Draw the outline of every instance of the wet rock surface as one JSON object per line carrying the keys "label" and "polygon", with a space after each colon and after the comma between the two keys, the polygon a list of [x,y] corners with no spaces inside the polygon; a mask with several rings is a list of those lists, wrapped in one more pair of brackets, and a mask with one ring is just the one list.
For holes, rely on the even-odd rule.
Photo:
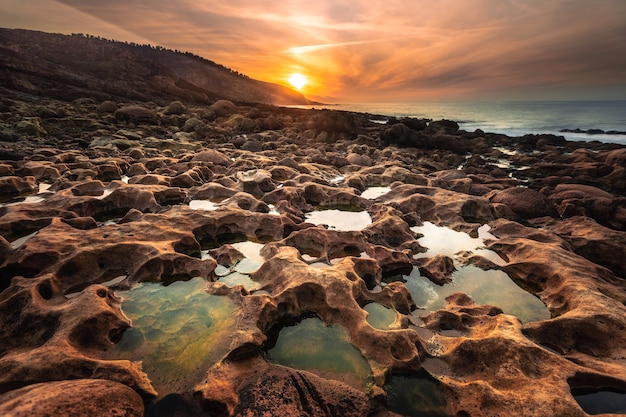
{"label": "wet rock surface", "polygon": [[[626,278],[623,260],[626,237],[626,189],[623,148],[613,144],[567,142],[557,137],[542,135],[517,138],[459,130],[457,123],[406,119],[385,125],[369,121],[371,115],[219,102],[209,106],[180,101],[165,104],[89,99],[65,103],[8,90],[2,97],[3,135],[0,139],[0,318],[0,411],[18,416],[125,409],[130,416],[158,409],[157,393],[138,363],[116,357],[114,346],[134,324],[124,313],[123,292],[145,281],[169,283],[201,277],[209,294],[229,298],[234,306],[229,337],[219,343],[226,353],[170,405],[181,415],[395,415],[388,407],[384,385],[391,374],[411,375],[426,371],[442,386],[448,416],[549,415],[586,416],[570,392],[577,389],[608,389],[626,393]],[[499,269],[544,302],[552,318],[524,324],[495,305],[478,305],[465,294],[451,294],[444,308],[426,313],[414,300],[408,282],[391,278],[416,268],[441,285],[453,285],[455,269],[465,262],[487,269]],[[367,387],[327,371],[307,371],[269,363],[265,355],[280,330],[306,317],[318,317],[327,325],[342,327],[372,370]],[[475,253],[456,257],[428,255],[411,229],[428,222],[477,236],[480,225],[489,224],[492,236],[483,244],[503,259],[498,265]],[[248,241],[262,243],[259,266],[246,272],[255,284],[253,289],[220,281],[225,269],[236,268],[250,256],[232,245]],[[357,230],[307,222],[307,214],[324,208],[367,213],[372,220]],[[397,318],[386,331],[370,326],[364,307],[372,302],[393,310]],[[372,200],[361,196],[367,187],[390,188]]]}

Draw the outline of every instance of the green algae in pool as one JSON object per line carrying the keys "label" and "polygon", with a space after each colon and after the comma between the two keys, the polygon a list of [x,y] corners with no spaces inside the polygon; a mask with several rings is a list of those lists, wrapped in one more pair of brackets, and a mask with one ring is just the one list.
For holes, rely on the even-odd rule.
{"label": "green algae in pool", "polygon": [[267,358],[270,362],[301,370],[306,370],[324,377],[341,381],[360,388],[364,389],[371,380],[371,370],[369,365],[358,349],[350,343],[347,331],[338,325],[327,326],[318,318],[305,318],[298,324],[280,329],[275,345],[267,351]]}
{"label": "green algae in pool", "polygon": [[331,209],[333,210],[322,210],[305,213],[306,221],[318,225],[326,225],[331,229],[342,231],[360,231],[364,229],[372,223],[372,219],[367,211],[346,211]]}
{"label": "green algae in pool", "polygon": [[389,376],[383,387],[387,394],[387,403],[390,410],[396,413],[406,416],[443,417],[450,417],[450,415],[446,410],[447,404],[443,390],[439,383],[432,377],[425,372],[421,371],[411,375],[393,374]]}
{"label": "green algae in pool", "polygon": [[414,268],[411,275],[401,277],[417,305],[429,311],[445,308],[445,298],[455,292],[461,292],[466,294],[478,304],[491,304],[500,307],[504,312],[516,316],[524,323],[550,319],[550,312],[540,299],[525,291],[512,281],[505,272],[497,270],[483,270],[475,266],[461,266],[452,275],[453,282],[440,286],[433,283],[425,277],[421,276],[418,269]]}
{"label": "green algae in pool", "polygon": [[368,315],[366,319],[369,324],[376,329],[385,330],[389,329],[391,325],[395,322],[396,318],[396,314],[394,310],[384,305],[377,303],[368,303],[363,309],[367,311]]}
{"label": "green algae in pool", "polygon": [[114,346],[110,354],[115,357],[137,361],[142,361],[143,369],[148,375],[159,394],[164,395],[169,393],[190,391],[203,377],[207,369],[227,353],[230,333],[234,324],[234,305],[229,298],[210,295],[205,291],[206,283],[202,278],[195,278],[188,281],[178,281],[166,286],[156,283],[145,282],[122,294],[123,299],[122,310],[132,320],[133,326],[125,332],[120,342]]}

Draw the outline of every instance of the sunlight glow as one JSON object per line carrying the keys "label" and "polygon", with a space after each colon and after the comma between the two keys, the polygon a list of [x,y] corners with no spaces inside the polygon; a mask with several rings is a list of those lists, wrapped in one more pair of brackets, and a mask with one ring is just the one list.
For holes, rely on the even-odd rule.
{"label": "sunlight glow", "polygon": [[288,81],[295,89],[300,90],[308,83],[308,81],[306,77],[299,73],[295,73],[290,76],[290,77]]}

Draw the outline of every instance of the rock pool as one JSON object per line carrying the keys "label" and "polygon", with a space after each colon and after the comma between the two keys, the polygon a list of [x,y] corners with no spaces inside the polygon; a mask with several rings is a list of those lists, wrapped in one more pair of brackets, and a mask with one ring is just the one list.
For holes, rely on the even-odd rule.
{"label": "rock pool", "polygon": [[267,350],[267,359],[271,362],[297,369],[310,371],[324,377],[341,381],[357,387],[364,388],[371,379],[371,370],[367,361],[362,355],[359,350],[350,343],[348,332],[340,326],[327,326],[319,318],[304,318],[300,323],[282,328],[279,333],[274,345]]}
{"label": "rock pool", "polygon": [[161,396],[171,393],[190,391],[203,377],[206,370],[228,352],[228,340],[234,321],[233,315],[234,305],[229,298],[210,295],[205,290],[207,282],[200,278],[195,278],[185,282],[178,281],[166,286],[156,283],[148,282],[142,283],[128,291],[118,293],[123,299],[122,310],[132,321],[132,327],[127,329],[119,343],[111,349],[110,356],[137,361],[142,361],[144,370]]}

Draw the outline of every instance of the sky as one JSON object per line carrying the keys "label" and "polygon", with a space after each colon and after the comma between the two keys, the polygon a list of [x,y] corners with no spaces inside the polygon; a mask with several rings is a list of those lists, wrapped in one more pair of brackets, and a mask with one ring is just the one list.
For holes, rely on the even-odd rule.
{"label": "sky", "polygon": [[60,33],[83,33],[118,40],[152,44],[194,53],[257,79],[287,85],[293,73],[303,74],[307,81],[300,91],[311,99],[329,102],[399,102],[459,100],[626,99],[626,0],[349,0],[231,0],[227,1],[119,0],[3,0],[0,4],[0,27],[29,29]]}

